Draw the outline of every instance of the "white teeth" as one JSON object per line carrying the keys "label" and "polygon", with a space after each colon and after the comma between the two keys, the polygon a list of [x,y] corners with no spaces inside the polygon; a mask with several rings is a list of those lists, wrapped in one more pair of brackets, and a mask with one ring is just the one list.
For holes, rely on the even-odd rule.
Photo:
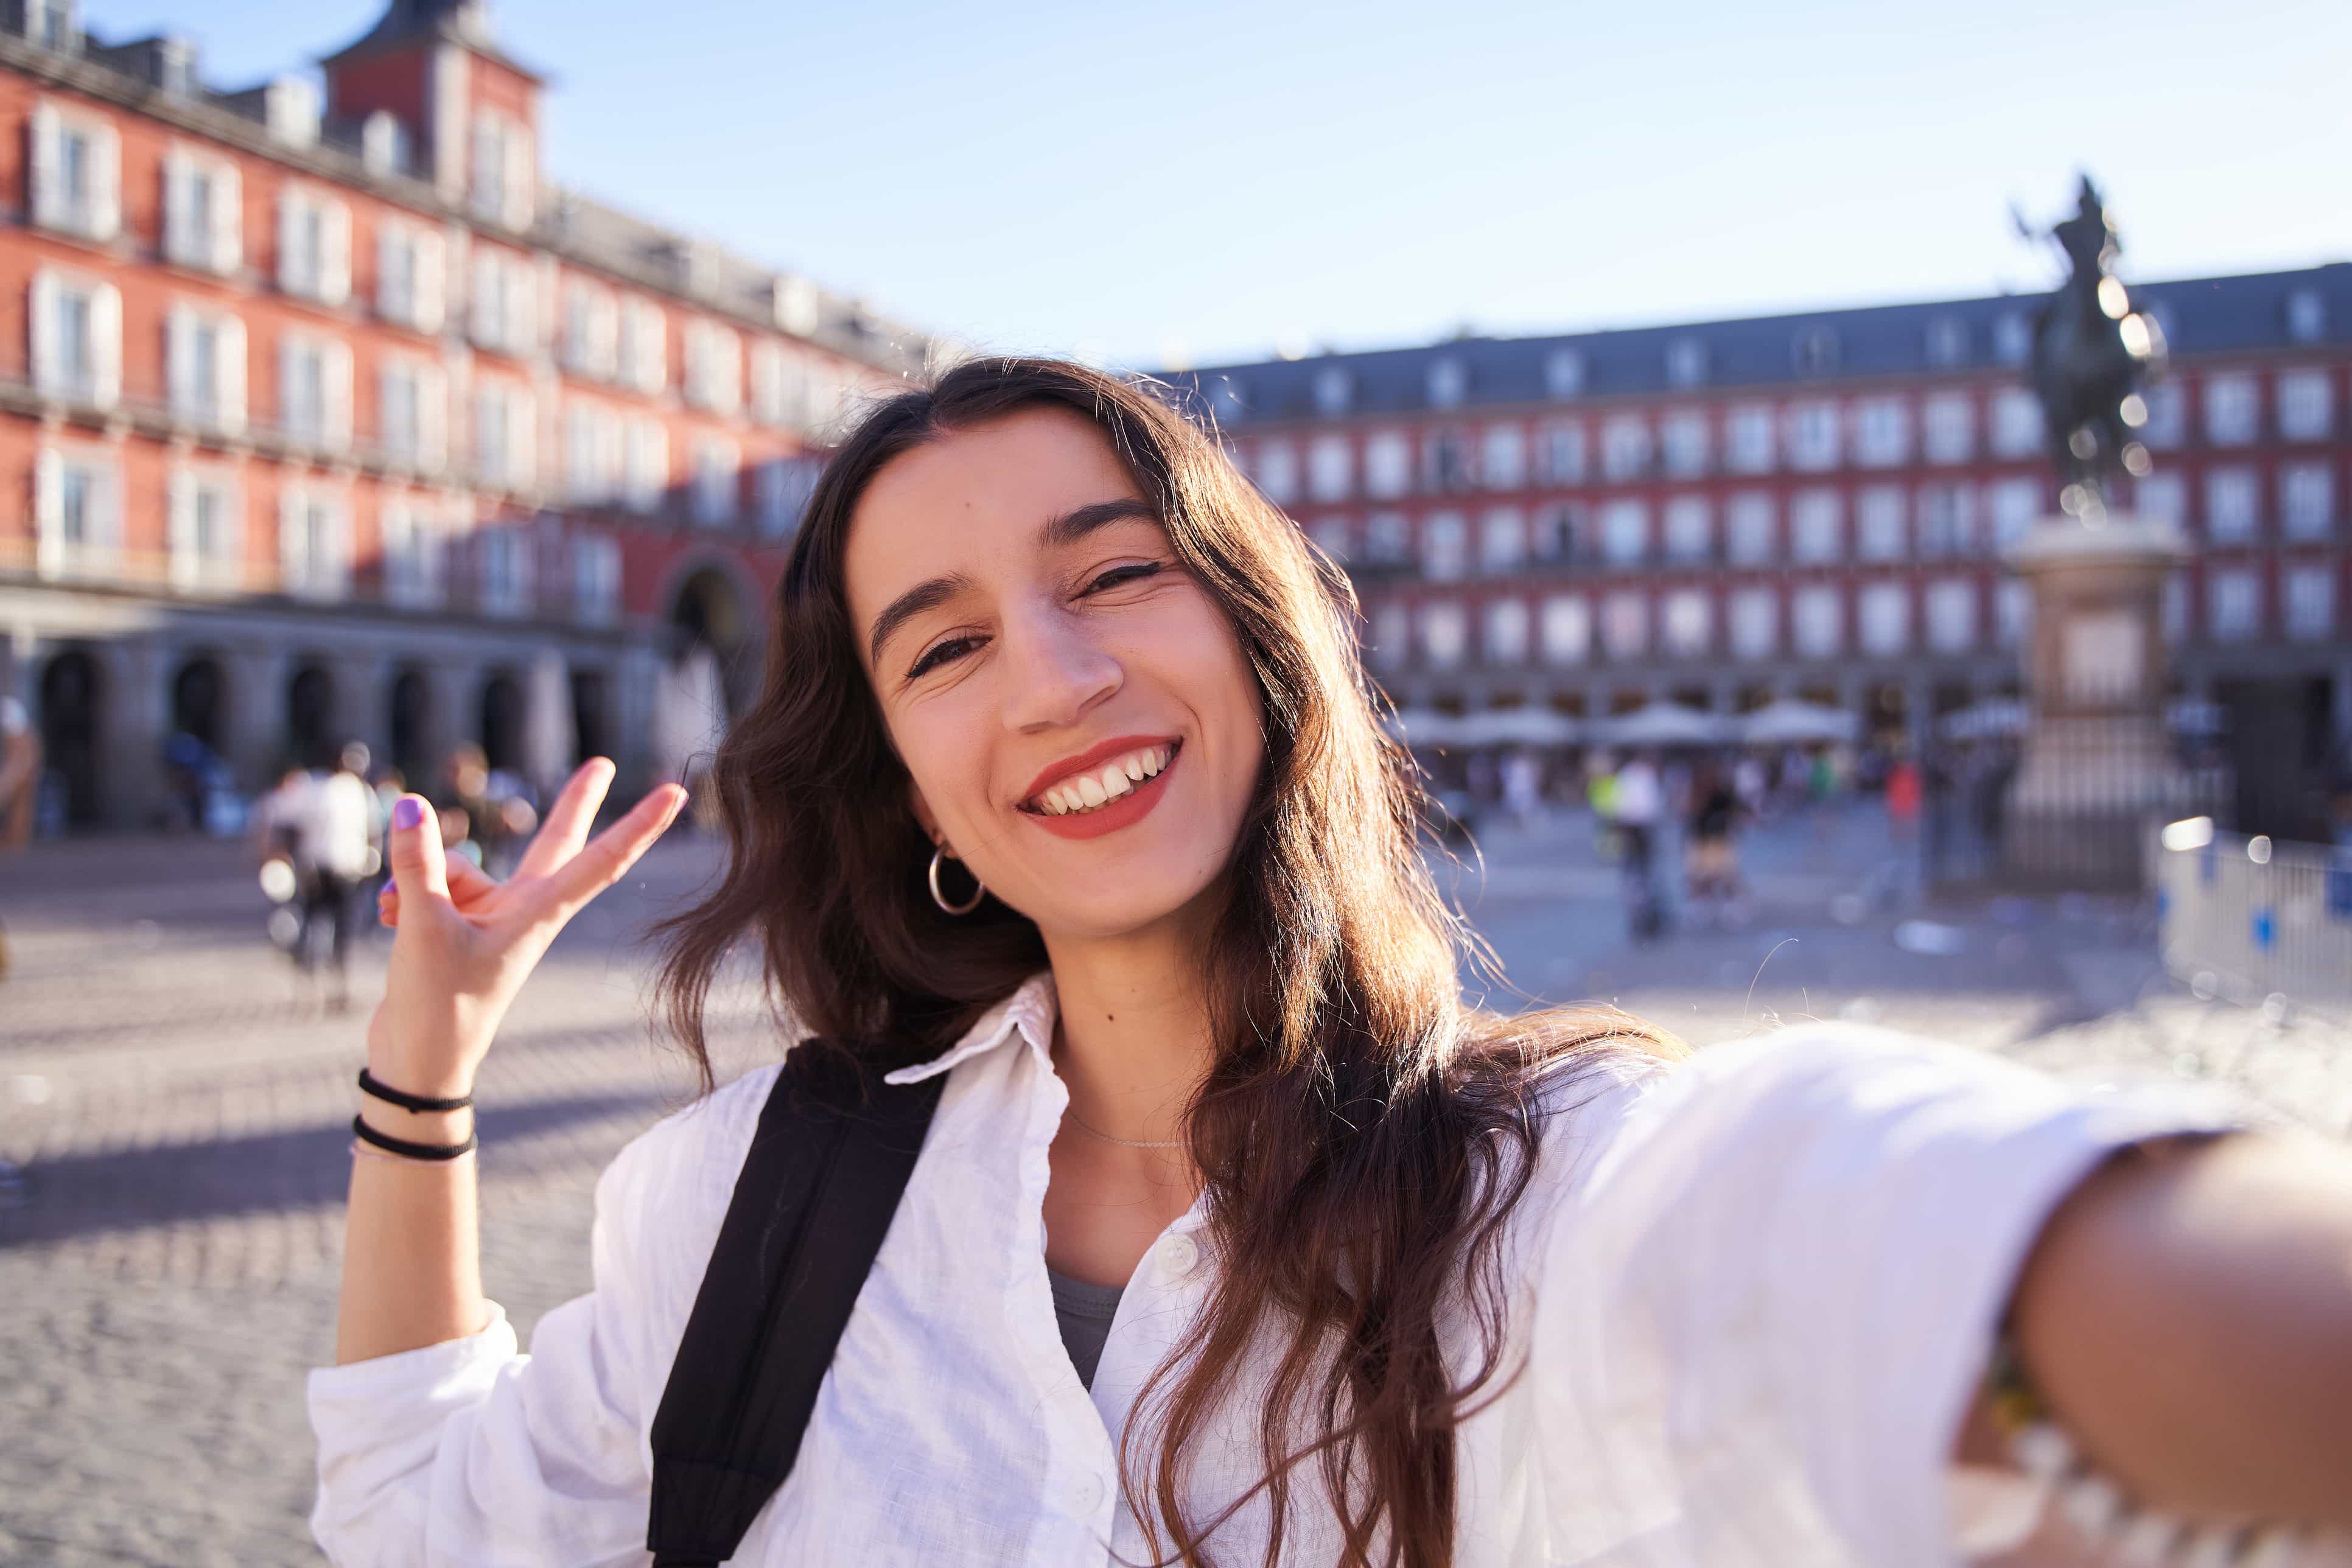
{"label": "white teeth", "polygon": [[1107,799],[1115,799],[1129,792],[1134,783],[1118,764],[1114,763],[1107,766],[1097,777],[1097,781]]}
{"label": "white teeth", "polygon": [[1165,768],[1173,752],[1171,747],[1162,746],[1134,752],[1108,763],[1095,774],[1080,774],[1040,792],[1035,798],[1036,808],[1047,816],[1062,816],[1092,810],[1131,793],[1139,784],[1156,775]]}
{"label": "white teeth", "polygon": [[1108,796],[1099,781],[1094,776],[1080,774],[1076,781],[1076,787],[1087,806],[1094,806],[1102,805]]}
{"label": "white teeth", "polygon": [[1126,776],[1132,781],[1140,781],[1146,776],[1150,764],[1150,755],[1146,753],[1132,756],[1126,760],[1123,768]]}
{"label": "white teeth", "polygon": [[1066,815],[1079,809],[1084,805],[1075,790],[1057,786],[1049,793],[1049,798],[1057,815]]}

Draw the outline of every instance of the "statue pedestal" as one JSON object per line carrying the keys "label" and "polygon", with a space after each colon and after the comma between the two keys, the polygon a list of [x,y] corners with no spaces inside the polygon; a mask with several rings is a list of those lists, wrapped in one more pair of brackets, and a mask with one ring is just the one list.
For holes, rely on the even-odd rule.
{"label": "statue pedestal", "polygon": [[2192,797],[2188,776],[2176,759],[2164,722],[2167,663],[2159,620],[2162,585],[2187,553],[2186,541],[2171,525],[2110,510],[2094,523],[2065,516],[2042,521],[2011,551],[2009,563],[2030,584],[2035,608],[2024,670],[2033,710],[2020,766],[2006,794],[2001,850],[2005,880],[2027,887],[2132,891],[2144,887],[2150,826],[2188,812]]}

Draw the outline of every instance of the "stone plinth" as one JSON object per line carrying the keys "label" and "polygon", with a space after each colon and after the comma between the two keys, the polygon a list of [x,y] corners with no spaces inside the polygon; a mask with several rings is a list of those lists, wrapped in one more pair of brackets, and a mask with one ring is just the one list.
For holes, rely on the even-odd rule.
{"label": "stone plinth", "polygon": [[2186,541],[2172,525],[2111,510],[2092,520],[2052,518],[2038,524],[2009,555],[2032,591],[2033,618],[2024,672],[2033,708],[2021,762],[2006,797],[2001,856],[2007,880],[2032,887],[2129,890],[2143,886],[2149,826],[2189,810],[2190,782],[2174,756],[2163,717],[2168,666],[2159,621],[2163,584],[2187,553]]}

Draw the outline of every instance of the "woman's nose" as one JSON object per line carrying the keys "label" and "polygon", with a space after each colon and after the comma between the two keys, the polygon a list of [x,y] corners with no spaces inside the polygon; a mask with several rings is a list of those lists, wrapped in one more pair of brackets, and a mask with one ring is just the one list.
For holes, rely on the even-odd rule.
{"label": "woman's nose", "polygon": [[1046,612],[1005,626],[1002,632],[1007,684],[1003,712],[1008,728],[1024,731],[1072,724],[1118,689],[1124,676],[1118,660],[1089,635],[1083,622],[1072,616]]}

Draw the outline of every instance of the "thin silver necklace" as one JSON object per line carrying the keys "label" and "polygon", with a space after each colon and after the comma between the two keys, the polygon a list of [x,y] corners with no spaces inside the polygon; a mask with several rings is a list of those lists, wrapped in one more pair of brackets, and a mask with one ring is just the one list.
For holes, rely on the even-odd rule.
{"label": "thin silver necklace", "polygon": [[1187,1147],[1185,1140],[1163,1141],[1134,1141],[1114,1137],[1092,1128],[1076,1114],[1075,1110],[1066,1107],[1065,1115],[1080,1131],[1104,1142],[1122,1147],[1139,1149],[1174,1149]]}

